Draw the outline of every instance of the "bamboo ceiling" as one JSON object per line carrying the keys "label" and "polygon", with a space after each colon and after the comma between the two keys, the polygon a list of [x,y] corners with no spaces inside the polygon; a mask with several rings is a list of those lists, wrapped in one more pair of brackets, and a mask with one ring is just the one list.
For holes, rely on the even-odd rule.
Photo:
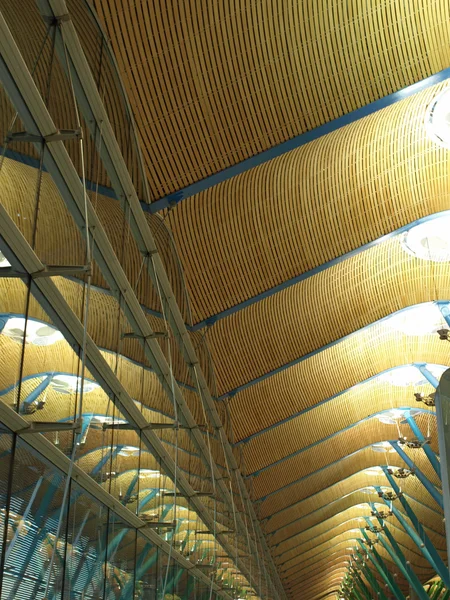
{"label": "bamboo ceiling", "polygon": [[[162,215],[141,214],[149,224],[220,413],[290,600],[336,596],[365,517],[370,517],[369,501],[383,507],[373,486],[390,486],[379,466],[406,467],[399,454],[378,453],[370,446],[413,434],[407,424],[382,424],[377,417],[393,409],[422,409],[414,418],[433,452],[438,453],[435,409],[415,402],[414,393],[434,391],[423,378],[399,387],[389,376],[397,367],[426,364],[450,367],[450,344],[437,338],[436,329],[447,325],[441,316],[433,330],[417,335],[394,328],[390,315],[423,303],[450,302],[450,263],[424,260],[404,251],[404,233],[390,235],[418,220],[450,209],[450,151],[435,144],[423,125],[432,99],[450,85],[447,79],[186,199]],[[150,203],[450,67],[450,7],[447,1],[420,2],[406,8],[402,2],[284,1],[258,3],[92,0],[109,42],[135,119],[148,182],[148,198],[136,151],[128,149],[129,122],[112,63],[98,75],[110,119],[141,199]],[[155,419],[174,421],[173,409],[136,340],[127,339],[118,344],[120,309],[95,265],[88,332],[111,364],[115,364],[128,393]],[[92,196],[98,216],[154,330],[164,331],[163,308],[146,272],[141,278],[142,258],[125,222],[120,204],[106,193]],[[80,264],[86,248],[49,175],[43,175],[35,250],[49,264]],[[35,168],[5,157],[1,175],[2,203],[31,244],[34,207],[29,192],[36,180]],[[441,556],[446,559],[443,512],[414,474],[401,482],[402,490]],[[53,347],[27,350],[23,395],[34,389],[56,359],[64,373],[77,373],[73,353]],[[30,65],[43,31],[26,12],[23,20],[2,0],[1,4]],[[394,516],[386,524],[423,583],[433,576],[430,565]],[[98,69],[99,40],[94,28],[82,28],[88,14],[85,3],[67,2],[92,69]],[[173,368],[190,409],[199,424],[205,425],[201,404],[180,352],[174,351]],[[180,435],[180,466],[201,489],[209,491],[204,468],[187,435]],[[21,281],[0,279],[1,314],[24,315],[25,289]],[[50,108],[62,127],[74,120],[63,87],[64,73],[57,69]],[[80,464],[91,472],[108,440],[95,427],[88,435]],[[81,317],[83,281],[57,278],[57,286],[75,312]],[[44,411],[47,419],[62,419],[72,415],[74,405],[50,391]],[[423,450],[404,450],[438,490],[439,480]],[[1,400],[14,403],[16,372],[5,367],[0,373]],[[87,398],[90,412],[108,415],[108,400],[98,389]],[[136,461],[131,457],[121,459],[119,486],[128,487]],[[0,335],[1,349],[17,363],[19,350],[12,341]],[[104,171],[88,166],[88,177],[104,186],[111,185]],[[220,443],[212,437],[213,454],[220,468],[224,466]],[[30,317],[49,321],[35,301],[30,302]],[[170,452],[175,442],[173,431],[161,435]],[[229,526],[229,516],[219,507],[219,525]],[[120,443],[133,446],[135,434],[124,433]],[[158,467],[150,454],[144,458],[146,469]],[[35,75],[41,89],[45,82],[41,65]],[[0,97],[5,115],[12,111],[5,96]],[[20,145],[22,154],[36,156],[30,146]],[[378,552],[396,569],[380,543]],[[400,588],[407,590],[407,582],[398,572]],[[0,123],[3,134],[7,131],[7,116]],[[274,294],[271,289],[290,282]],[[75,166],[81,167],[74,147]],[[87,140],[87,153],[95,153]]]}

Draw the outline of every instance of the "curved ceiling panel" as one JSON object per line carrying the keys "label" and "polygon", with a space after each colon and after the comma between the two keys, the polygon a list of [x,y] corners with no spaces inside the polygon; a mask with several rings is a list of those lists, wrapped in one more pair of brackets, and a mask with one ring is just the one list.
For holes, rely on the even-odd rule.
{"label": "curved ceiling panel", "polygon": [[427,215],[448,209],[449,155],[427,137],[424,124],[429,104],[446,84],[440,84],[288,153],[180,203],[169,218],[184,266],[193,304],[194,319],[200,321],[344,254]]}
{"label": "curved ceiling panel", "polygon": [[380,6],[373,0],[367,4],[357,3],[350,8],[342,1],[332,6],[325,2],[278,2],[269,6],[247,3],[237,5],[221,2],[203,6],[193,1],[187,3],[161,2],[156,3],[95,0],[94,4],[109,36],[140,132],[152,193],[155,198],[175,190],[417,81],[446,67],[445,43],[449,13],[444,0],[415,11],[403,11],[394,0]]}

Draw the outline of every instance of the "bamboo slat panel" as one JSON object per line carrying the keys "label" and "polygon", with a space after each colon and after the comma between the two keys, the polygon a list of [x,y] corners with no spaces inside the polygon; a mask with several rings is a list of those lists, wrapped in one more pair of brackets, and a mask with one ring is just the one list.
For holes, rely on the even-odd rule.
{"label": "bamboo slat panel", "polygon": [[[316,473],[311,474],[308,478],[303,480],[299,483],[295,483],[287,489],[272,496],[261,502],[261,518],[266,517],[273,513],[283,509],[315,493],[349,477],[357,472],[378,464],[383,464],[384,460],[373,457],[377,455],[369,448],[342,459],[336,464],[323,469]],[[404,466],[402,461],[392,453],[389,457],[389,462],[394,466]],[[426,493],[424,491],[418,499],[422,500]],[[369,480],[367,485],[373,485],[373,479]],[[335,495],[331,500],[336,499]],[[406,480],[405,487],[408,481]]]}
{"label": "bamboo slat panel", "polygon": [[[253,488],[256,498],[263,497],[319,470],[361,450],[369,445],[382,441],[397,439],[398,435],[396,426],[382,424],[376,418],[363,422],[350,429],[297,454],[253,477]],[[412,450],[408,452],[412,460],[433,484],[440,486],[440,481],[422,450]],[[437,452],[437,433],[436,420],[434,420],[432,428],[430,422],[430,433],[434,442],[433,450]],[[408,425],[400,425],[400,435],[412,438]],[[387,459],[390,460],[392,455],[388,455]]]}
{"label": "bamboo slat panel", "polygon": [[[359,421],[374,413],[400,407],[410,407],[415,410],[418,405],[410,391],[409,387],[404,388],[392,385],[391,382],[374,379],[353,388],[339,396],[311,410],[252,439],[243,445],[243,453],[248,473],[251,473],[281,458],[318,441]],[[417,386],[417,392],[423,391],[429,393],[429,385]],[[396,427],[392,432],[392,439],[396,438]]]}
{"label": "bamboo slat panel", "polygon": [[[306,552],[298,555],[294,559],[283,566],[283,572],[286,573],[286,577],[295,576],[298,568],[309,561],[309,559],[318,557],[322,554],[328,554],[341,544],[344,543],[348,546],[356,545],[356,540],[363,537],[358,528],[353,532],[348,532],[330,540],[329,541]],[[426,572],[429,572],[431,568],[416,546],[415,551],[404,546],[402,542],[408,537],[405,533],[402,537],[399,533],[398,543],[402,546],[402,550],[407,558],[411,562],[421,568]],[[376,550],[381,554],[386,552],[380,543]]]}
{"label": "bamboo slat panel", "polygon": [[[369,478],[361,472],[354,475],[344,482],[340,482],[315,495],[312,499],[306,499],[279,515],[274,516],[268,523],[267,533],[273,533],[270,539],[271,545],[280,544],[276,554],[287,552],[295,546],[307,530],[331,519],[343,511],[366,505],[368,501],[378,503],[379,499],[375,492],[369,494],[360,490],[370,485],[377,484],[381,486],[387,484],[383,476]],[[433,530],[441,536],[446,535],[442,519],[442,511],[436,509],[434,504],[411,477],[402,482],[402,489],[408,496],[408,500],[421,522],[432,529],[426,529],[431,534]],[[403,509],[399,506],[399,511]],[[383,507],[382,503],[379,508]]]}
{"label": "bamboo slat panel", "polygon": [[223,2],[201,5],[195,2],[126,2],[122,0],[95,0],[94,4],[110,39],[141,135],[151,188],[155,197],[174,190],[408,85],[448,65],[448,50],[443,40],[448,38],[448,5],[442,0],[405,12],[392,0],[384,4],[358,2],[350,8],[342,1],[330,7],[324,0],[318,4],[311,1],[300,4],[280,1],[270,6],[247,3],[237,6]]}
{"label": "bamboo slat panel", "polygon": [[[44,172],[42,179],[35,246],[35,250],[39,257],[45,264],[62,265],[83,265],[85,254],[84,242],[50,175]],[[143,264],[143,260],[127,224],[119,202],[109,197],[100,195],[96,198],[91,194],[93,205],[128,279],[133,287],[141,304],[147,308],[162,312],[160,301]],[[4,158],[1,177],[2,203],[29,243],[31,243],[35,224],[35,198],[34,194],[38,173],[36,169],[11,159]],[[142,213],[152,232],[178,303],[184,314],[185,320],[189,321],[185,288],[178,259],[171,238],[171,234],[158,216]],[[107,287],[98,267],[94,264],[92,283],[103,288]]]}
{"label": "bamboo slat panel", "polygon": [[430,101],[446,84],[440,84],[275,159],[180,203],[169,218],[185,268],[187,281],[192,296],[194,319],[201,320],[241,302],[429,214],[448,209],[448,184],[450,160],[448,153],[428,138],[423,124]]}
{"label": "bamboo slat panel", "polygon": [[[448,299],[450,286],[450,268],[448,263],[435,263],[416,258],[405,252],[402,243],[402,236],[397,236],[350,258],[274,295],[217,322],[208,333],[208,340],[217,368],[220,392],[224,393],[294,360],[373,323],[403,308],[424,302]],[[242,361],[241,356],[249,356],[251,360]]]}
{"label": "bamboo slat panel", "polygon": [[[450,365],[450,345],[439,340],[436,333],[415,337],[394,331],[381,321],[325,350],[236,394],[230,402],[230,411],[238,439],[278,422],[285,418],[353,386],[385,370],[401,365],[417,362],[446,365]],[[411,397],[413,397],[414,387],[410,385]]]}
{"label": "bamboo slat panel", "polygon": [[[298,480],[306,477],[310,474],[355,453],[369,445],[389,439],[397,439],[398,435],[395,426],[383,424],[376,419],[370,419],[304,451],[266,470],[253,478],[253,487],[256,498],[263,497]],[[402,433],[406,434],[407,426],[402,426]]]}

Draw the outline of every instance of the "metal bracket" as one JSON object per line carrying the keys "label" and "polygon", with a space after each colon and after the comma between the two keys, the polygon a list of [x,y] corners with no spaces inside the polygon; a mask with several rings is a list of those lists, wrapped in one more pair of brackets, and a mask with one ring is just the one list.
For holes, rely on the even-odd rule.
{"label": "metal bracket", "polygon": [[58,130],[54,133],[44,137],[36,134],[32,134],[25,131],[21,132],[11,133],[6,136],[6,143],[15,142],[44,143],[49,143],[74,139],[78,139],[82,137],[82,133],[81,129],[69,130],[62,129],[64,130]]}
{"label": "metal bracket", "polygon": [[199,497],[213,497],[215,493],[211,492],[193,492],[195,493],[189,496],[178,492],[176,493],[173,491],[164,491],[162,494],[163,496],[174,497],[174,496],[186,498]]}
{"label": "metal bracket", "polygon": [[69,275],[86,274],[90,274],[90,266],[62,265],[63,266],[53,265],[49,265],[44,267],[44,269],[36,272],[31,275],[33,279],[42,277],[65,276]]}
{"label": "metal bracket", "polygon": [[82,420],[78,419],[77,421],[73,422],[67,422],[63,423],[59,422],[35,421],[31,422],[29,426],[17,432],[22,435],[23,434],[30,434],[39,433],[54,432],[73,431],[78,434],[80,434],[82,429]]}
{"label": "metal bracket", "polygon": [[168,339],[168,333],[166,332],[154,332],[151,334],[147,336],[140,335],[133,332],[129,332],[131,333],[125,333],[121,335],[122,339],[141,339],[139,340],[156,339],[161,338]]}
{"label": "metal bracket", "polygon": [[175,529],[176,527],[176,521],[169,522],[155,521],[149,521],[144,524],[141,528],[152,528],[152,529],[156,528]]}
{"label": "metal bracket", "polygon": [[44,22],[50,25],[59,25],[63,22],[66,22],[71,20],[70,14],[66,13],[66,14],[60,16],[46,15],[41,15]]}
{"label": "metal bracket", "polygon": [[144,431],[148,430],[169,429],[190,429],[186,426],[180,425],[181,424],[176,425],[172,423],[149,423],[140,429],[138,427],[128,423],[123,423],[111,424],[105,423],[101,426],[104,431],[109,430],[125,430]]}

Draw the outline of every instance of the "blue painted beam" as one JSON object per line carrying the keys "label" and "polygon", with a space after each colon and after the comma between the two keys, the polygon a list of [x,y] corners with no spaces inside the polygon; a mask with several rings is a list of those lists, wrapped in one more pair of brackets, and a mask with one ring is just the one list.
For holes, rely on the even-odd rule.
{"label": "blue painted beam", "polygon": [[426,368],[425,364],[421,364],[423,365],[418,365],[418,367],[421,372],[429,383],[435,388],[437,388],[439,384],[439,380]]}
{"label": "blue painted beam", "polygon": [[150,212],[154,213],[174,206],[183,200],[254,168],[330,133],[381,110],[436,84],[450,78],[450,67],[409,86],[344,115],[291,139],[224,169],[199,181],[189,185],[154,202],[150,206]]}
{"label": "blue painted beam", "polygon": [[[290,547],[281,553],[273,556],[276,559],[282,557],[285,553],[290,552],[295,549],[300,547],[304,544],[314,539],[314,537],[302,541],[298,544]],[[341,522],[329,529],[325,531],[320,534],[321,535],[328,533],[339,527],[340,527],[344,524],[349,523],[355,520],[354,518],[343,522]],[[323,524],[323,521],[319,523],[296,534],[296,535],[300,535]],[[333,518],[342,513],[337,513],[325,521],[325,522]],[[395,526],[397,525],[390,523],[391,527],[395,529],[401,531]],[[442,534],[438,533],[433,530],[429,529],[431,531],[435,534],[442,536]],[[278,544],[272,547],[276,548],[281,544]],[[283,563],[276,563],[279,564],[285,564]],[[317,510],[322,510],[321,508]]]}
{"label": "blue painted beam", "polygon": [[[429,461],[440,480],[441,478],[441,469],[439,460],[429,444],[424,443],[423,449]],[[419,441],[425,442],[425,438],[422,433],[415,420],[413,416],[407,416],[406,420],[410,427],[412,432]]]}
{"label": "blue painted beam", "polygon": [[[414,366],[418,368],[423,364],[421,363],[412,363],[405,365],[399,365],[380,372],[346,389],[320,401],[313,405],[295,413],[289,416],[238,441],[233,444],[233,446],[237,446],[245,444],[258,437],[278,427],[283,425],[300,416],[320,406],[336,399],[346,393],[351,389],[362,386],[370,382],[383,375],[396,370],[405,366]],[[414,407],[415,410],[419,410],[419,412],[426,412],[434,415],[435,413],[429,409],[417,409]],[[410,410],[411,406],[400,407],[400,410]]]}
{"label": "blue painted beam", "polygon": [[440,302],[437,302],[437,304],[445,321],[447,325],[450,329],[450,308],[448,304]]}
{"label": "blue painted beam", "polygon": [[[326,442],[335,437],[371,419],[383,414],[391,411],[391,409],[386,409],[372,414],[343,428],[300,449],[292,453],[249,474],[245,476],[245,479],[258,476],[269,469],[274,467],[322,443]],[[432,412],[425,409],[418,409],[422,412]],[[409,406],[403,410],[410,410]]]}
{"label": "blue painted beam", "polygon": [[[262,523],[266,523],[270,521],[275,516],[292,509],[296,507],[300,504],[306,500],[309,500],[323,493],[324,490],[319,490],[319,491],[275,512],[261,520]],[[333,504],[340,501],[340,500],[360,491],[360,487],[345,496],[341,496],[337,498],[329,504]],[[436,510],[417,499],[411,498],[416,502],[424,506],[428,509],[431,510],[437,514],[441,514]],[[282,526],[281,529],[282,529],[302,520],[306,515],[301,515],[303,516],[298,518]],[[332,487],[348,480],[359,473],[354,473],[329,487],[328,490]],[[316,509],[309,514],[322,510],[322,508]]]}
{"label": "blue painted beam", "polygon": [[37,401],[40,396],[48,387],[52,380],[52,375],[50,374],[45,377],[28,395],[21,403],[19,398],[20,406],[20,411],[22,414],[26,414],[27,408],[32,404]]}
{"label": "blue painted beam", "polygon": [[[385,526],[382,519],[378,519],[380,526],[383,527],[383,534],[378,533],[377,536],[380,542],[391,557],[411,587],[415,592],[419,600],[429,600],[428,594],[425,591],[418,577],[408,564],[404,555],[395,539],[387,526]],[[370,518],[366,517],[366,522],[371,526],[371,522]],[[391,546],[389,544],[384,538],[385,535],[389,541]],[[371,510],[375,510],[375,504]]]}
{"label": "blue painted beam", "polygon": [[396,451],[411,471],[415,470],[414,471],[416,476],[431,496],[440,507],[443,510],[443,500],[442,495],[421,471],[404,451],[399,444],[398,441],[390,441],[391,445]]}
{"label": "blue painted beam", "polygon": [[416,220],[405,225],[385,235],[324,263],[312,269],[285,281],[246,300],[225,310],[208,317],[192,326],[191,331],[197,331],[206,327],[210,327],[219,321],[283,291],[312,277],[334,266],[363,252],[381,244],[396,236],[400,235],[412,228],[423,223],[448,215],[450,211],[441,211]]}
{"label": "blue painted beam", "polygon": [[[400,495],[399,500],[414,528],[417,533],[415,533],[398,510],[392,503],[392,510],[397,518],[410,536],[430,563],[450,590],[450,575],[448,570],[425,531],[411,507],[409,505],[405,497],[400,494],[400,490],[394,478],[390,475],[386,466],[382,469],[392,488],[396,494]],[[374,486],[378,493],[381,490],[379,486]],[[388,502],[385,500],[383,501],[389,506]]]}
{"label": "blue painted beam", "polygon": [[[400,314],[426,303],[413,305],[403,308],[361,328],[350,333],[327,344],[278,367],[254,379],[249,381],[242,385],[221,395],[217,400],[223,400],[232,397],[238,393],[271,377],[303,362],[347,340],[368,330],[373,327],[381,324],[395,315]],[[423,363],[413,363],[419,367],[419,364],[423,366],[425,372],[427,370]],[[423,372],[424,377],[428,376]]]}
{"label": "blue painted beam", "polygon": [[[372,562],[382,578],[397,600],[405,600],[405,597],[391,576],[384,562],[374,547],[372,551],[368,552],[369,560]],[[367,551],[361,539],[357,540],[360,545],[363,551]],[[365,537],[368,539],[368,536]]]}

